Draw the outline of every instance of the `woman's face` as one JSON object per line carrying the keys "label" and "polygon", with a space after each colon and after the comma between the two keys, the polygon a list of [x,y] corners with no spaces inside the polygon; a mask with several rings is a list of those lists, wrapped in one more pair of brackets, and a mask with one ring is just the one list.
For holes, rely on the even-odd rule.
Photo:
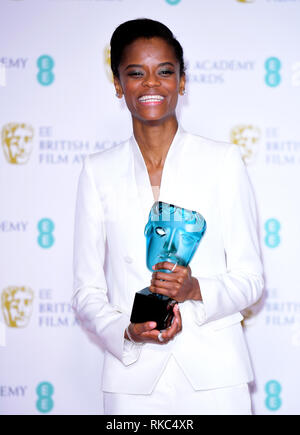
{"label": "woman's face", "polygon": [[175,111],[179,93],[183,93],[185,86],[185,75],[180,76],[180,66],[175,54],[173,47],[168,44],[165,40],[157,37],[151,39],[139,38],[125,48],[123,55],[122,61],[119,67],[119,78],[114,79],[116,90],[120,98],[124,95],[127,106],[133,118],[143,122],[152,121],[163,121],[170,117],[176,116]]}

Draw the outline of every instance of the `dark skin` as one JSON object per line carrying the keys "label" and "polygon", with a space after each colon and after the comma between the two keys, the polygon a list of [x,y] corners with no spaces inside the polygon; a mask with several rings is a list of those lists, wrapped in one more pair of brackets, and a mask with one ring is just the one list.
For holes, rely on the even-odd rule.
{"label": "dark skin", "polygon": [[[176,108],[179,94],[183,94],[185,87],[185,75],[180,73],[180,66],[175,54],[173,47],[161,38],[156,37],[151,39],[139,38],[126,47],[119,68],[119,77],[114,77],[114,85],[119,98],[125,97],[126,103],[132,117],[134,135],[143,156],[148,172],[155,200],[158,200],[163,168],[168,151],[178,128],[178,122],[176,116]],[[183,302],[187,300],[202,300],[199,284],[197,279],[192,276],[191,268],[177,265],[173,273],[153,272],[150,289],[154,293],[159,293],[170,297],[178,302]],[[182,322],[178,304],[173,307],[174,319],[170,327],[162,332],[163,343],[158,340],[159,330],[156,330],[156,322],[148,322],[129,325],[129,333],[134,341],[140,343],[150,342],[149,343],[164,344],[173,339],[182,330]],[[172,269],[174,264],[167,262],[155,264],[154,269]],[[149,100],[149,96],[153,97],[156,101]],[[124,338],[129,338],[125,331]]]}

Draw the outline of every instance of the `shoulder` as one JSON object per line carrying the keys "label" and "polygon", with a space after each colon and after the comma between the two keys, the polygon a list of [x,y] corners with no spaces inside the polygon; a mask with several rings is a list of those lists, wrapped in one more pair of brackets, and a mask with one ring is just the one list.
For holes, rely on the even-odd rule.
{"label": "shoulder", "polygon": [[193,158],[196,156],[200,159],[205,161],[217,163],[217,162],[222,163],[233,155],[240,160],[241,154],[240,150],[238,146],[229,142],[221,141],[216,140],[187,132],[184,133],[186,138],[185,142],[186,150],[187,154]]}
{"label": "shoulder", "polygon": [[89,160],[91,165],[96,165],[110,163],[120,160],[124,155],[128,154],[129,140],[125,140],[112,146],[111,148],[102,150],[91,154],[89,154],[88,159]]}
{"label": "shoulder", "polygon": [[93,175],[98,178],[110,178],[112,175],[117,178],[117,175],[122,173],[122,168],[126,167],[131,155],[129,151],[130,143],[129,139],[110,147],[112,148],[107,149],[91,154],[86,157],[85,165],[88,166]]}
{"label": "shoulder", "polygon": [[218,141],[213,139],[198,135],[192,133],[186,132],[186,141],[189,146],[194,147],[195,150],[205,151],[208,152],[213,153],[217,152],[226,153],[228,150],[232,145],[231,143],[223,141]]}

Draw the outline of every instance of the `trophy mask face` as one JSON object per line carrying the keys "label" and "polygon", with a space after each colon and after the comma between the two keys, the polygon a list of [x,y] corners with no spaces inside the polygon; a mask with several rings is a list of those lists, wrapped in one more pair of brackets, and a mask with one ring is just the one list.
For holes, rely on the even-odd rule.
{"label": "trophy mask face", "polygon": [[[171,204],[160,202],[155,202],[151,209],[148,222],[145,227],[146,245],[146,259],[148,269],[152,272],[152,266],[159,262],[167,261],[178,264],[183,266],[187,266],[192,258],[205,231],[206,227],[206,223],[203,217],[197,212],[178,207]],[[163,271],[170,272],[168,269]]]}

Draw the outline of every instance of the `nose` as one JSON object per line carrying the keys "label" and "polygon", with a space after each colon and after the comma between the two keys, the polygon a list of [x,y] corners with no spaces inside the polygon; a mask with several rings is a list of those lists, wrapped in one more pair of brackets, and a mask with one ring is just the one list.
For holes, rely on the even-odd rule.
{"label": "nose", "polygon": [[160,86],[160,84],[161,84],[158,76],[154,73],[148,73],[150,74],[146,74],[143,84],[143,86],[152,87]]}
{"label": "nose", "polygon": [[168,252],[176,252],[177,250],[177,249],[174,238],[175,238],[176,230],[177,229],[174,229],[167,240],[166,241],[164,245],[164,249]]}

